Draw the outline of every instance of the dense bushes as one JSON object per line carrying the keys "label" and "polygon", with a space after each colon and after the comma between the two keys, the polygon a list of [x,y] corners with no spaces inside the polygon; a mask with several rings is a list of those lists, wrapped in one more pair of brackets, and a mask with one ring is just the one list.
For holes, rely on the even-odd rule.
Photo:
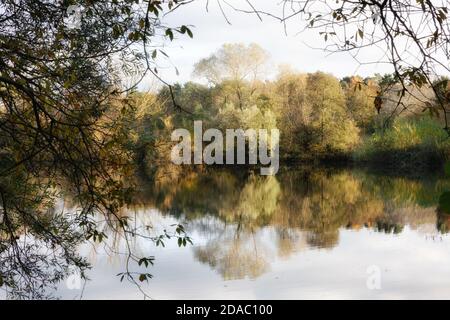
{"label": "dense bushes", "polygon": [[432,167],[441,165],[448,157],[450,149],[450,140],[447,133],[437,121],[427,116],[414,119],[402,118],[395,119],[391,125],[383,129],[378,129],[362,143],[355,153],[355,160],[369,161],[391,166],[402,167]]}

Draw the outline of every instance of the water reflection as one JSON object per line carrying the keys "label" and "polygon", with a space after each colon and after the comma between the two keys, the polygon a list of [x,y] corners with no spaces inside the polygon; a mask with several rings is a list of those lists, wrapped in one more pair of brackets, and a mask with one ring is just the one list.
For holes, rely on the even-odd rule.
{"label": "water reflection", "polygon": [[[251,172],[235,172],[228,170],[212,170],[188,174],[186,177],[157,184],[146,184],[136,201],[136,207],[156,208],[164,215],[187,221],[187,230],[199,234],[204,243],[193,248],[195,258],[201,263],[210,266],[226,280],[248,278],[255,279],[269,270],[275,257],[288,258],[295,252],[312,248],[323,248],[330,249],[338,245],[342,230],[349,229],[354,230],[367,229],[394,235],[401,233],[405,226],[418,232],[434,233],[447,231],[450,221],[446,214],[437,212],[436,207],[440,194],[450,186],[446,180],[435,177],[419,178],[370,174],[363,170],[326,169],[316,170],[293,170],[285,169],[276,176],[260,176]],[[271,232],[271,242],[264,241],[266,232]]]}

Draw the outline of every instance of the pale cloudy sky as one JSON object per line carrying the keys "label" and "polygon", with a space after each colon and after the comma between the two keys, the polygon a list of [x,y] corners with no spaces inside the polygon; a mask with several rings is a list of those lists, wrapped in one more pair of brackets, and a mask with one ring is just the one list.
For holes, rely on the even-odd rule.
{"label": "pale cloudy sky", "polygon": [[[298,20],[290,22],[286,35],[282,24],[274,19],[265,16],[262,22],[253,14],[238,13],[228,7],[223,7],[231,24],[229,25],[221,12],[216,0],[209,0],[208,12],[206,8],[206,0],[195,0],[195,1],[175,11],[164,19],[165,23],[172,26],[191,25],[194,36],[193,40],[185,36],[179,36],[164,49],[170,56],[170,63],[161,63],[160,73],[164,79],[171,83],[192,80],[192,72],[194,63],[203,58],[208,56],[225,43],[248,43],[255,42],[268,51],[271,57],[271,65],[274,75],[279,64],[287,64],[302,72],[313,72],[319,70],[329,72],[338,77],[349,75],[358,74],[365,76],[372,75],[377,72],[381,73],[392,72],[387,64],[376,64],[360,65],[347,53],[329,55],[322,50],[313,48],[322,48],[325,44],[323,38],[319,35],[317,30],[310,30],[300,33],[302,26]],[[279,9],[277,0],[258,0],[253,2],[258,9],[275,12]],[[382,54],[380,50],[373,48],[365,52],[360,52],[359,59],[365,62],[379,60]],[[246,2],[242,0],[233,1],[245,9]],[[150,87],[152,82],[149,78],[141,86]],[[176,74],[175,67],[179,70],[179,75]]]}

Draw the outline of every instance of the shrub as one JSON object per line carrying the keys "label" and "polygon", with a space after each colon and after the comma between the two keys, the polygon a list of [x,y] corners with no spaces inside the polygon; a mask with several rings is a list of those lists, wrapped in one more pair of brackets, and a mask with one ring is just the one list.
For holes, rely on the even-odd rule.
{"label": "shrub", "polygon": [[450,140],[448,135],[438,122],[428,116],[415,119],[407,118],[401,118],[395,119],[389,127],[384,129],[378,129],[369,137],[364,141],[354,154],[355,160],[375,162],[385,165],[400,167],[431,167],[440,166],[448,157],[450,149]]}

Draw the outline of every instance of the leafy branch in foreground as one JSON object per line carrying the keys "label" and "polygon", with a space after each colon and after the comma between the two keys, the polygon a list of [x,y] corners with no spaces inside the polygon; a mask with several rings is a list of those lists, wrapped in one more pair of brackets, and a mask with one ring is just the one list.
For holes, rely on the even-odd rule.
{"label": "leafy branch in foreground", "polygon": [[[0,274],[1,282],[9,294],[26,298],[41,297],[49,282],[56,283],[72,265],[83,271],[89,266],[78,255],[75,249],[77,244],[84,240],[102,241],[106,236],[90,218],[99,214],[111,225],[120,220],[119,210],[130,201],[134,186],[124,182],[134,169],[130,163],[130,151],[123,147],[127,137],[127,129],[118,122],[122,111],[127,109],[126,96],[148,72],[157,73],[157,57],[152,52],[159,49],[167,36],[173,41],[173,31],[193,37],[189,27],[165,26],[161,17],[190,1],[137,1],[133,0],[115,1],[66,0],[62,1],[2,0],[0,6],[0,190],[1,197],[0,250],[1,267]],[[74,227],[68,215],[54,213],[54,208],[61,197],[72,197],[77,208]],[[67,24],[71,5],[82,10],[78,26],[74,28]],[[32,249],[39,243],[51,252],[44,254]],[[127,224],[118,224],[125,233],[129,230]],[[127,79],[135,79],[128,85]]]}

